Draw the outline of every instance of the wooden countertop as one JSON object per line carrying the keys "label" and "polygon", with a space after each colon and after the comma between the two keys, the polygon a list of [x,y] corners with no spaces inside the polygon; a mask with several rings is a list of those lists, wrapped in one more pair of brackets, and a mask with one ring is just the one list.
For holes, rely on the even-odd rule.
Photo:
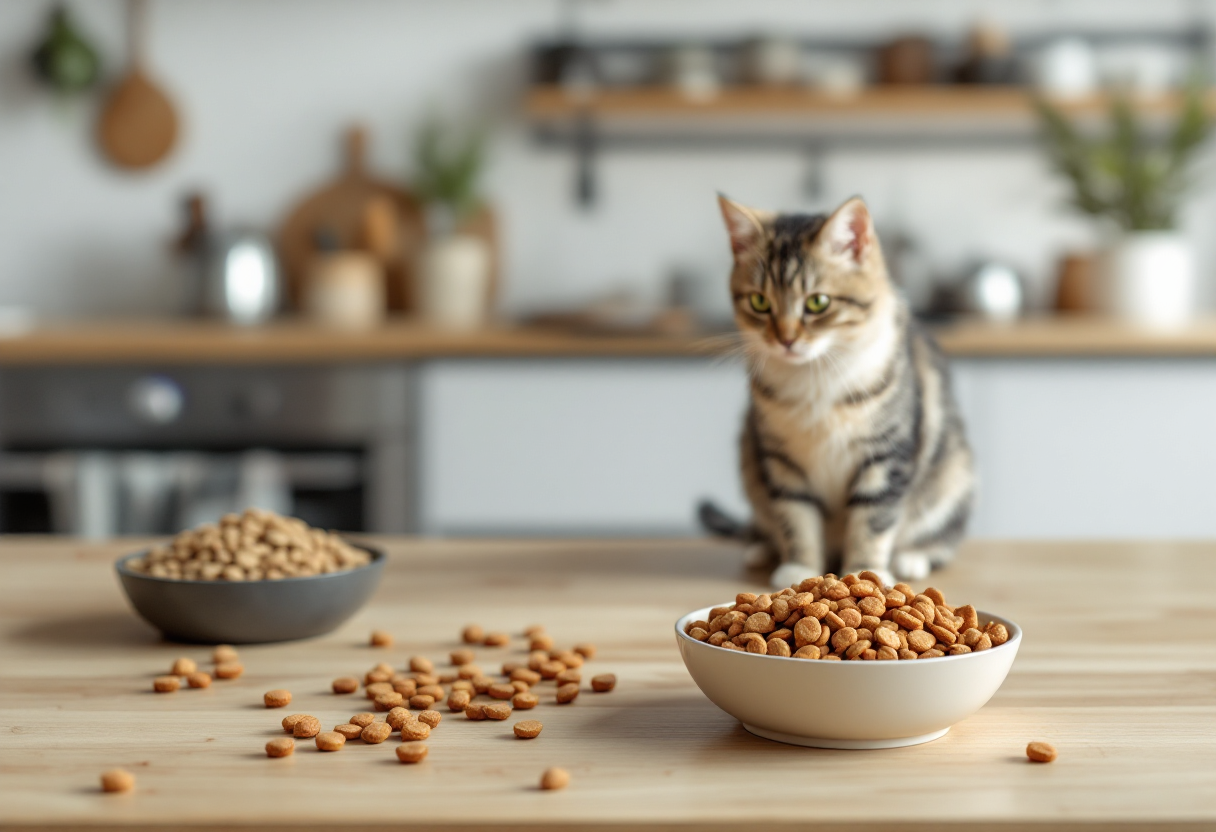
{"label": "wooden countertop", "polygon": [[[441,331],[401,320],[369,332],[345,333],[324,330],[295,321],[248,329],[197,321],[141,321],[44,324],[25,333],[0,336],[0,366],[75,364],[274,363],[336,363],[468,357],[711,357],[721,354],[730,336],[611,334],[597,334],[533,328],[496,328],[473,332]],[[1176,332],[1138,330],[1116,322],[1094,318],[1042,318],[1005,325],[966,321],[936,328],[938,340],[949,355],[976,357],[1115,357],[1216,356],[1216,322],[1201,322]]]}
{"label": "wooden countertop", "polygon": [[[10,540],[0,541],[0,617],[1,825],[9,829],[229,829],[266,825],[308,830],[419,829],[775,830],[900,829],[937,830],[1214,829],[1216,820],[1216,544],[971,543],[956,564],[932,579],[948,595],[1012,617],[1024,627],[1024,643],[1007,682],[986,707],[935,742],[911,748],[855,752],[796,748],[755,738],[701,695],[680,663],[671,627],[677,615],[757,585],[741,571],[738,549],[700,542],[447,542],[392,540],[384,582],[370,605],[332,635],[307,642],[242,648],[243,678],[167,695],[151,693],[150,680],[181,654],[203,660],[208,649],[163,643],[126,608],[110,562],[136,545]],[[585,669],[619,675],[612,694],[584,693],[569,707],[546,702],[527,715],[546,724],[537,741],[515,741],[508,722],[472,722],[444,713],[424,765],[400,766],[392,754],[396,741],[323,755],[302,741],[292,759],[269,760],[261,750],[287,712],[314,713],[328,727],[367,707],[366,700],[327,693],[330,679],[418,653],[443,659],[470,620],[517,635],[526,624],[543,623],[562,645],[594,640],[601,652]],[[136,773],[137,790],[124,796],[98,793],[99,772],[117,765]],[[565,792],[543,793],[534,787],[543,768],[568,768],[574,780]],[[1061,756],[1051,765],[1029,764],[1022,751],[1033,738],[1054,742]],[[288,710],[263,709],[260,694],[278,686],[294,691]],[[373,626],[394,632],[398,646],[384,651],[365,646]],[[523,654],[519,637],[511,650],[478,649],[484,667]]]}

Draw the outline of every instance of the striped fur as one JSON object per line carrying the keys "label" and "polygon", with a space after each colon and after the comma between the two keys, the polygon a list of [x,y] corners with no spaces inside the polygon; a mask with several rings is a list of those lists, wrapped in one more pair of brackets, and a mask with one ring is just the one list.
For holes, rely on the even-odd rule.
{"label": "striped fur", "polygon": [[[868,570],[915,579],[950,559],[964,533],[972,502],[973,482],[971,453],[951,390],[945,360],[891,284],[868,211],[860,199],[849,200],[831,216],[778,215],[752,210],[721,198],[735,259],[730,282],[737,320],[752,368],[751,399],[740,446],[744,487],[753,509],[752,527],[746,532],[778,566],[773,583],[787,585],[810,575]],[[807,298],[827,295],[828,307],[816,313],[807,308]]]}

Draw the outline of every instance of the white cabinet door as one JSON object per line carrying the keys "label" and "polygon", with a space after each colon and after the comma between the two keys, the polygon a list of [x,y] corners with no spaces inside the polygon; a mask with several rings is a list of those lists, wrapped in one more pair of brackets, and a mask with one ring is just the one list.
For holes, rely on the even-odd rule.
{"label": "white cabinet door", "polygon": [[746,402],[746,377],[740,365],[698,359],[556,360],[456,360],[431,362],[422,368],[420,435],[420,513],[424,533],[685,534],[695,531],[695,503],[710,496],[732,510],[744,512],[737,471],[737,439]]}

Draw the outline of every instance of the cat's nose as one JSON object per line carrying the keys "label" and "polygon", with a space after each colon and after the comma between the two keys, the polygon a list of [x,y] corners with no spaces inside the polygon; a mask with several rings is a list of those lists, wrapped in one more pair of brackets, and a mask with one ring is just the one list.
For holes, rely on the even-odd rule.
{"label": "cat's nose", "polygon": [[776,337],[779,343],[787,349],[791,348],[797,339],[797,335],[790,336],[788,339],[779,332]]}

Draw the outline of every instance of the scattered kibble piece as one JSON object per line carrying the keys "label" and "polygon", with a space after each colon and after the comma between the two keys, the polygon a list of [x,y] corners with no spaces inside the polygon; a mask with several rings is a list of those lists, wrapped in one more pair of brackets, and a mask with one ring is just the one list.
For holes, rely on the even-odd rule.
{"label": "scattered kibble piece", "polygon": [[283,707],[290,704],[292,697],[289,691],[282,689],[276,689],[264,693],[264,702],[266,707],[271,708]]}
{"label": "scattered kibble piece", "polygon": [[560,704],[566,704],[574,701],[579,694],[579,685],[576,683],[568,683],[560,685],[557,690],[556,701]]}
{"label": "scattered kibble piece", "polygon": [[596,692],[608,692],[613,690],[617,680],[614,674],[609,673],[607,674],[600,674],[592,677],[591,682],[592,690]]}
{"label": "scattered kibble piece", "polygon": [[367,699],[374,701],[380,694],[395,692],[391,683],[387,681],[375,681],[367,684],[364,691]]}
{"label": "scattered kibble piece", "polygon": [[101,787],[104,792],[116,793],[131,791],[135,785],[135,777],[130,773],[121,769],[112,769],[102,773],[101,778]]}
{"label": "scattered kibble piece", "polygon": [[197,664],[193,659],[186,657],[180,657],[174,661],[171,671],[172,675],[179,676],[186,676],[197,671]]}
{"label": "scattered kibble piece", "polygon": [[222,679],[234,679],[238,678],[242,675],[244,670],[243,665],[235,661],[229,661],[216,665],[215,670],[215,677]]}
{"label": "scattered kibble piece", "polygon": [[469,720],[477,721],[486,720],[486,715],[484,711],[485,706],[478,703],[472,703],[465,707],[464,713]]}
{"label": "scattered kibble piece", "polygon": [[422,743],[404,743],[396,748],[396,754],[400,762],[411,764],[421,762],[427,755],[429,751],[428,746]]}
{"label": "scattered kibble piece", "polygon": [[418,720],[426,724],[432,729],[436,728],[442,720],[442,715],[439,711],[431,710],[427,710],[420,712],[417,716]]}
{"label": "scattered kibble piece", "polygon": [[317,736],[320,732],[321,726],[320,721],[315,717],[310,715],[306,715],[295,722],[292,731],[294,737],[299,738],[309,738]]}
{"label": "scattered kibble piece", "polygon": [[581,643],[574,646],[573,651],[579,654],[588,660],[592,659],[595,657],[597,650],[594,644],[588,643]]}
{"label": "scattered kibble piece", "polygon": [[294,739],[284,737],[271,740],[266,744],[265,749],[268,757],[284,757],[289,756],[294,752],[295,746]]}
{"label": "scattered kibble piece", "polygon": [[187,675],[187,684],[192,688],[206,688],[211,685],[212,679],[211,674],[201,671],[197,671]]}
{"label": "scattered kibble piece", "polygon": [[532,709],[540,702],[536,695],[529,692],[520,692],[515,695],[511,701],[514,708],[524,710]]}
{"label": "scattered kibble piece", "polygon": [[394,707],[386,715],[385,722],[394,730],[400,730],[403,723],[414,718],[413,714],[404,707]]}
{"label": "scattered kibble piece", "polygon": [[375,697],[374,706],[377,711],[386,712],[398,707],[402,707],[405,702],[403,695],[391,690]]}
{"label": "scattered kibble piece", "polygon": [[414,679],[404,678],[400,678],[390,682],[393,690],[401,694],[405,697],[410,697],[417,693],[418,684]]}
{"label": "scattered kibble piece", "polygon": [[387,648],[392,646],[394,641],[392,636],[389,632],[382,630],[372,630],[369,641],[371,647]]}
{"label": "scattered kibble piece", "polygon": [[402,724],[401,729],[401,737],[403,742],[409,742],[425,740],[429,737],[431,730],[431,726],[419,719],[415,719]]}
{"label": "scattered kibble piece", "polygon": [[496,703],[487,704],[482,707],[484,715],[489,719],[500,720],[504,720],[510,717],[512,712],[512,708],[510,704],[503,702],[494,702]]}
{"label": "scattered kibble piece", "polygon": [[512,684],[499,683],[489,686],[487,692],[492,698],[502,700],[509,700],[518,692]]}
{"label": "scattered kibble piece", "polygon": [[431,673],[434,667],[433,663],[430,659],[420,656],[415,656],[410,658],[409,663],[409,669],[414,672],[423,673]]}
{"label": "scattered kibble piece", "polygon": [[374,722],[364,727],[360,736],[363,741],[372,744],[376,744],[384,742],[392,733],[392,727],[386,723],[380,722]]}
{"label": "scattered kibble piece", "polygon": [[534,720],[526,720],[516,723],[513,727],[513,731],[517,738],[528,739],[538,737],[544,727],[541,722]]}
{"label": "scattered kibble piece", "polygon": [[282,719],[281,724],[284,730],[288,733],[292,733],[297,722],[307,716],[306,714],[291,714]]}
{"label": "scattered kibble piece", "polygon": [[332,689],[335,694],[349,694],[357,691],[359,686],[359,682],[357,678],[348,676],[334,679],[332,683]]}
{"label": "scattered kibble piece", "polygon": [[427,710],[431,709],[435,701],[435,697],[427,694],[416,694],[409,699],[409,706],[414,709],[419,710]]}
{"label": "scattered kibble piece", "polygon": [[508,634],[501,632],[491,632],[486,634],[482,642],[485,646],[492,647],[506,647],[509,643],[509,638]]}
{"label": "scattered kibble piece", "polygon": [[545,631],[545,626],[538,624],[527,626],[523,632],[524,636],[530,638],[538,633],[541,633]]}
{"label": "scattered kibble piece", "polygon": [[474,624],[470,624],[465,626],[462,632],[462,639],[465,643],[474,644],[480,644],[484,638],[484,630],[480,625]]}
{"label": "scattered kibble piece", "polygon": [[177,691],[180,687],[180,679],[176,676],[158,676],[153,681],[153,687],[154,691],[160,693]]}
{"label": "scattered kibble piece", "polygon": [[1048,763],[1054,761],[1058,756],[1057,751],[1051,744],[1040,741],[1031,741],[1026,748],[1026,754],[1030,761],[1044,763]]}
{"label": "scattered kibble piece", "polygon": [[567,668],[576,668],[581,667],[585,660],[581,655],[571,650],[550,651],[550,658],[563,664]]}
{"label": "scattered kibble piece", "polygon": [[562,768],[552,767],[545,770],[541,777],[540,786],[541,790],[558,790],[566,788],[570,781],[570,774]]}
{"label": "scattered kibble piece", "polygon": [[212,658],[213,664],[220,664],[237,661],[239,657],[237,650],[232,645],[218,645],[213,649]]}
{"label": "scattered kibble piece", "polygon": [[375,716],[373,713],[365,712],[354,714],[349,720],[349,723],[359,726],[361,728],[365,727],[375,722]]}
{"label": "scattered kibble piece", "polygon": [[581,673],[575,669],[567,669],[558,674],[555,680],[558,685],[573,683],[578,684],[581,680]]}
{"label": "scattered kibble piece", "polygon": [[530,645],[531,650],[549,650],[554,646],[554,641],[552,637],[546,633],[540,632],[531,636]]}
{"label": "scattered kibble piece", "polygon": [[557,675],[566,669],[566,665],[559,661],[555,660],[546,660],[540,664],[539,671],[543,679],[555,679]]}
{"label": "scattered kibble piece", "polygon": [[335,731],[323,732],[316,734],[315,740],[316,746],[319,751],[328,752],[336,751],[340,749],[345,745],[346,737],[343,733]]}
{"label": "scattered kibble piece", "polygon": [[435,700],[439,700],[446,697],[447,691],[441,686],[437,684],[427,684],[417,688],[416,695],[430,696]]}
{"label": "scattered kibble piece", "polygon": [[542,679],[541,673],[525,668],[516,668],[510,672],[509,677],[512,681],[522,681],[530,686],[538,684]]}
{"label": "scattered kibble piece", "polygon": [[471,693],[466,690],[453,690],[447,701],[450,712],[459,712],[464,711],[471,701]]}
{"label": "scattered kibble piece", "polygon": [[349,723],[336,725],[333,731],[341,735],[348,740],[352,740],[360,737],[363,729],[362,726]]}
{"label": "scattered kibble piece", "polygon": [[464,665],[474,662],[475,656],[472,650],[461,648],[450,653],[450,658],[451,664],[457,666]]}

